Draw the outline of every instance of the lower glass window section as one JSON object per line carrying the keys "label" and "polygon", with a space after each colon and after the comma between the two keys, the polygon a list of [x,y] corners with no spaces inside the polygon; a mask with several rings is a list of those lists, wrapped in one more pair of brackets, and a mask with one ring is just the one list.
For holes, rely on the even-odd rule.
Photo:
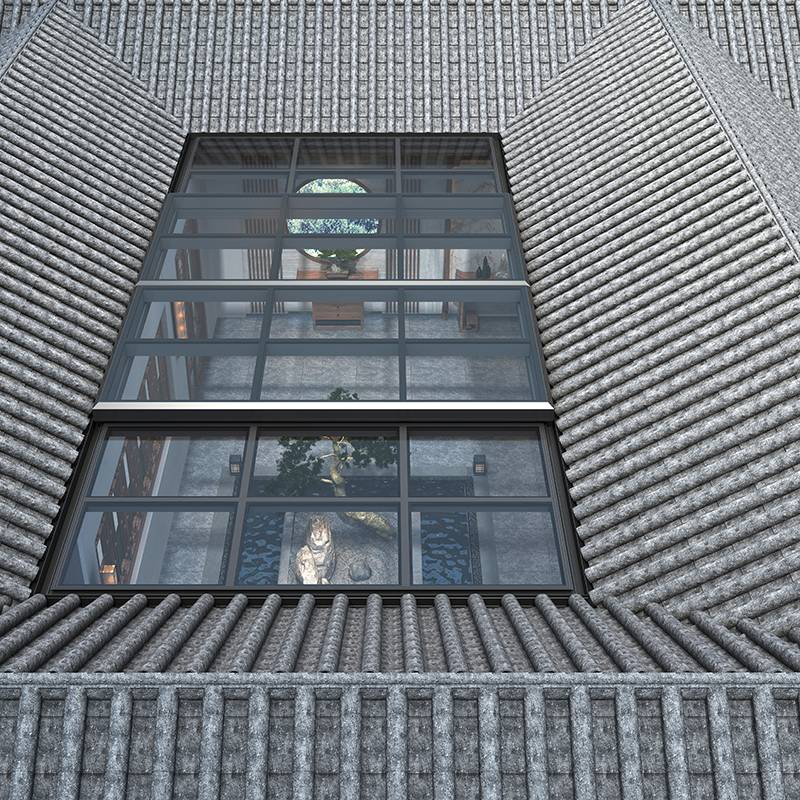
{"label": "lower glass window section", "polygon": [[554,478],[542,427],[458,429],[439,425],[277,429],[252,425],[221,430],[105,428],[98,432],[82,495],[71,512],[71,543],[61,563],[59,584],[70,587],[115,585],[267,587],[274,586],[508,586],[559,589],[572,586],[563,522],[553,490]]}
{"label": "lower glass window section", "polygon": [[539,585],[564,586],[564,577],[557,534],[552,510],[547,506],[501,510],[489,506],[477,505],[472,507],[456,506],[439,506],[412,511],[412,537],[414,544],[413,572],[415,583],[442,585]]}
{"label": "lower glass window section", "polygon": [[395,585],[399,582],[398,559],[398,516],[396,508],[351,505],[347,504],[314,509],[278,508],[267,506],[251,506],[246,513],[235,583],[244,586],[260,586],[273,584],[336,585],[360,584]]}

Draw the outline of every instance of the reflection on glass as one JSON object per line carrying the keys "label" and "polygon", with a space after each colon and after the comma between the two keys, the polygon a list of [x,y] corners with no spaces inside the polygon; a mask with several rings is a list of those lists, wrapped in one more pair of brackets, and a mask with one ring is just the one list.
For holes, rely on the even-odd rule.
{"label": "reflection on glass", "polygon": [[121,400],[156,401],[205,401],[250,400],[255,364],[255,357],[226,355],[200,356],[165,355],[161,356],[135,356],[129,360],[128,371],[124,379]]}
{"label": "reflection on glass", "polygon": [[499,235],[506,233],[504,222],[500,216],[490,216],[492,212],[476,212],[468,216],[465,212],[454,209],[455,201],[449,201],[445,210],[435,209],[425,209],[425,217],[407,216],[404,221],[404,232],[408,235],[418,234],[431,235],[458,235],[467,233]]}
{"label": "reflection on glass", "polygon": [[[396,249],[386,248],[384,239],[371,243],[369,233],[337,241],[314,235],[285,239],[278,266],[275,262],[275,239],[265,238],[249,247],[239,247],[166,250],[156,278],[163,280],[270,280],[277,269],[277,277],[286,280],[371,280],[394,279],[417,280],[482,280],[493,282],[517,279],[517,272],[506,249],[479,247],[468,249],[461,247],[414,248],[408,246],[402,253],[402,262]],[[368,218],[358,220],[347,218],[345,223],[372,224]],[[311,220],[315,222],[328,222],[332,220]],[[446,243],[447,239],[443,234],[441,242]],[[413,239],[405,240],[410,245]]]}
{"label": "reflection on glass", "polygon": [[341,137],[300,138],[297,165],[299,169],[311,167],[332,168],[371,167],[369,168],[393,167],[395,143],[392,139],[380,137],[347,136]]}
{"label": "reflection on glass", "polygon": [[288,280],[326,280],[330,279],[339,281],[374,280],[395,277],[397,272],[396,252],[392,250],[377,249],[368,247],[368,240],[363,241],[364,246],[347,246],[333,247],[333,243],[326,248],[321,240],[312,238],[306,246],[305,240],[298,240],[297,247],[281,250],[281,261],[280,278]]}
{"label": "reflection on glass", "polygon": [[450,173],[434,174],[422,172],[416,174],[405,172],[402,178],[402,193],[408,194],[492,194],[499,191],[496,177],[492,171],[473,173]]}
{"label": "reflection on glass", "polygon": [[347,431],[339,431],[330,433],[301,436],[260,435],[258,442],[250,494],[260,496],[295,497],[391,497],[399,494],[398,463],[398,438],[396,433],[355,434]]}
{"label": "reflection on glass", "polygon": [[407,394],[409,400],[524,401],[533,399],[528,374],[527,358],[477,356],[409,356],[406,361],[407,367]]}
{"label": "reflection on glass", "polygon": [[341,401],[394,400],[399,398],[398,357],[393,355],[362,356],[358,355],[311,355],[305,356],[290,355],[286,356],[267,356],[261,399],[280,401],[295,400],[300,401],[323,400]]}
{"label": "reflection on glass", "polygon": [[280,211],[280,198],[270,198],[263,201],[263,207],[259,209],[248,208],[240,209],[228,206],[234,201],[218,201],[219,207],[202,211],[196,210],[178,211],[171,232],[176,234],[197,235],[273,235],[281,231],[282,217]]}
{"label": "reflection on glass", "polygon": [[417,137],[401,139],[401,163],[403,168],[434,168],[438,169],[477,168],[493,169],[491,143],[488,138],[472,137]]}
{"label": "reflection on glass", "polygon": [[156,496],[232,496],[238,493],[242,470],[236,468],[242,463],[245,442],[244,435],[181,434],[163,435],[152,433],[142,433],[135,435],[110,435],[105,439],[90,495],[94,496],[131,497]]}
{"label": "reflection on glass", "polygon": [[207,511],[194,508],[183,508],[179,510],[149,510],[137,511],[89,510],[85,512],[61,581],[67,585],[130,584],[219,584],[224,582],[229,540],[232,530],[234,514],[228,510]]}
{"label": "reflection on glass", "polygon": [[548,489],[541,444],[537,432],[511,434],[500,431],[493,433],[427,433],[420,431],[411,433],[409,437],[410,467],[409,493],[413,496],[424,497],[492,496],[521,497],[547,497]]}
{"label": "reflection on glass", "polygon": [[336,509],[302,510],[277,510],[273,507],[249,506],[245,519],[236,582],[241,585],[298,584],[306,585],[393,584],[398,583],[398,515],[394,508],[344,506]]}
{"label": "reflection on glass", "polygon": [[405,303],[405,334],[408,339],[467,339],[471,338],[494,339],[510,339],[523,337],[518,302],[484,302],[480,300],[480,292],[470,293],[461,293],[458,300],[414,301]]}
{"label": "reflection on glass", "polygon": [[284,295],[279,294],[273,306],[269,336],[274,339],[300,339],[371,338],[396,339],[398,335],[398,322],[397,303],[389,300],[371,301],[364,294],[335,292],[312,292],[302,296],[309,299],[283,299]]}
{"label": "reflection on glass", "polygon": [[294,140],[290,138],[266,137],[246,137],[235,136],[231,137],[198,137],[192,160],[192,167],[234,168],[251,169],[289,168],[291,160]]}
{"label": "reflection on glass", "polygon": [[415,583],[445,585],[449,584],[564,585],[564,578],[552,511],[545,506],[520,510],[497,510],[490,507],[470,509],[451,507],[412,511],[412,536],[414,543],[413,571]]}
{"label": "reflection on glass", "polygon": [[404,263],[405,279],[442,280],[476,280],[495,281],[510,280],[516,277],[510,265],[509,256],[507,250],[489,249],[429,249],[407,249],[404,254]]}
{"label": "reflection on glass", "polygon": [[143,339],[184,340],[223,339],[259,339],[263,315],[263,301],[259,302],[257,295],[253,294],[250,300],[221,299],[217,301],[194,301],[190,300],[150,301],[145,304],[145,315],[138,337]]}
{"label": "reflection on glass", "polygon": [[166,251],[160,268],[156,277],[162,280],[269,280],[273,259],[272,240],[265,239],[263,244],[247,248],[229,248],[175,249]]}
{"label": "reflection on glass", "polygon": [[241,195],[246,194],[276,194],[286,192],[288,179],[288,173],[259,171],[227,172],[210,172],[206,170],[196,169],[189,175],[185,186],[182,191],[189,194]]}

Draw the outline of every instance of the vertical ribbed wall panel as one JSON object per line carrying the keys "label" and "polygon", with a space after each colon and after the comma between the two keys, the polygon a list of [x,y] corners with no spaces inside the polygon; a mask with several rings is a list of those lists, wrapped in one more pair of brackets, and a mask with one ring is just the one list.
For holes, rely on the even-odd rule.
{"label": "vertical ribbed wall panel", "polygon": [[0,726],[13,719],[0,743],[0,797],[57,797],[170,796],[304,798],[358,797],[447,798],[470,796],[490,798],[643,797],[754,797],[789,798],[797,780],[791,731],[799,725],[797,682],[779,686],[715,683],[594,684],[588,680],[560,685],[380,685],[315,688],[306,685],[226,687],[214,681],[192,686],[126,684],[109,690],[88,682],[70,687],[30,684],[4,691],[0,704]]}
{"label": "vertical ribbed wall panel", "polygon": [[[796,420],[800,355],[800,267],[790,239],[729,130],[720,119],[650,4],[632,1],[540,98],[513,121],[504,136],[504,145],[575,508],[595,598],[618,595],[635,607],[657,601],[683,615],[689,607],[717,608],[725,619],[737,616],[737,597],[761,598],[764,609],[778,588],[760,589],[793,568],[773,556],[797,540],[795,521],[800,483],[800,427]],[[798,593],[791,591],[774,602],[792,601]],[[791,158],[789,144],[775,158]],[[696,47],[713,48],[697,37]]]}
{"label": "vertical ribbed wall panel", "polygon": [[0,81],[0,193],[3,221],[0,237],[0,440],[0,541],[5,546],[0,573],[0,593],[17,600],[25,599],[67,479],[156,216],[183,142],[180,128],[98,38],[81,24],[81,17],[59,3],[39,23]]}

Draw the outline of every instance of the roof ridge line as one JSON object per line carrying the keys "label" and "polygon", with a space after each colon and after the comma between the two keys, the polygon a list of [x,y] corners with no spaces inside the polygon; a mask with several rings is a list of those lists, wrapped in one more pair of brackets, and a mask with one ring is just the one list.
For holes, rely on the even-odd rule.
{"label": "roof ridge line", "polygon": [[[747,173],[794,254],[795,258],[800,259],[800,242],[776,201],[773,197],[755,164],[741,140],[697,68],[693,58],[680,40],[673,26],[673,21],[666,12],[661,0],[648,0],[669,38],[684,62],[709,108],[730,141]],[[710,39],[709,43],[719,51],[719,57],[728,59],[740,69],[742,65],[735,61]],[[694,31],[697,27],[688,22]],[[750,71],[745,71],[742,76],[745,77]]]}
{"label": "roof ridge line", "polygon": [[[0,59],[0,83],[47,16],[51,13],[58,0],[49,0],[35,10],[31,11],[13,27],[9,30],[5,37],[0,38],[0,45],[5,45],[9,47],[9,54]],[[0,57],[4,47],[0,46]]]}
{"label": "roof ridge line", "polygon": [[79,14],[77,8],[64,0],[50,0],[51,9],[57,6],[62,10],[67,13],[74,24],[91,36],[98,46],[107,53],[121,71],[125,73],[141,92],[147,96],[155,105],[161,111],[184,133],[185,127],[181,118],[171,111],[167,109],[166,100],[150,88],[148,82],[144,80],[134,71],[133,67],[120,58],[114,48],[102,38],[101,31],[86,21],[85,16]]}

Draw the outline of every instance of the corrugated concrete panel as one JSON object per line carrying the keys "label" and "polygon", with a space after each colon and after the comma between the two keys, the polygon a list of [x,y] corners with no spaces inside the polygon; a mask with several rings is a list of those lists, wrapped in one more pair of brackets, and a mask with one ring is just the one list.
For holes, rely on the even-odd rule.
{"label": "corrugated concrete panel", "polygon": [[413,676],[409,675],[295,676],[103,676],[93,675],[21,675],[5,680],[0,690],[0,797],[131,797],[272,798],[393,797],[424,800],[431,797],[534,798],[649,798],[706,797],[790,799],[798,789],[798,679],[794,676],[590,676]]}
{"label": "corrugated concrete panel", "polygon": [[[0,636],[0,672],[200,673],[204,672],[347,673],[367,672],[442,673],[691,672],[800,671],[800,648],[790,632],[798,626],[798,617],[784,623],[779,634],[755,620],[740,620],[738,626],[728,628],[706,614],[693,611],[689,621],[681,621],[662,606],[650,603],[645,611],[635,615],[620,602],[609,598],[606,607],[596,607],[574,594],[566,606],[557,606],[543,594],[533,602],[506,595],[500,605],[486,605],[477,594],[461,604],[441,594],[434,603],[405,594],[400,605],[380,601],[376,594],[364,603],[338,594],[328,603],[306,594],[298,604],[274,594],[261,604],[249,605],[242,595],[219,607],[208,594],[183,606],[176,594],[149,606],[142,594],[116,605],[108,594],[82,605],[74,594],[49,605],[38,595],[7,612],[8,620]],[[381,625],[366,623],[377,609]]]}
{"label": "corrugated concrete panel", "polygon": [[0,241],[0,445],[0,594],[17,601],[26,598],[49,534],[134,281],[182,143],[182,131],[106,48],[68,11],[57,4],[39,23],[0,81],[0,202],[3,212]]}
{"label": "corrugated concrete panel", "polygon": [[[767,188],[754,180],[747,150],[721,120],[650,3],[632,2],[609,25],[542,96],[513,122],[504,136],[505,150],[579,528],[595,598],[615,595],[635,609],[656,601],[684,617],[693,607],[712,610],[725,620],[759,615],[797,599],[796,556],[800,502],[800,424],[797,419],[800,355],[800,264]],[[758,123],[786,114],[763,89],[732,65],[719,71],[749,99],[759,93],[767,110]],[[692,31],[685,29],[707,68],[725,57]],[[786,128],[775,125],[771,141],[777,162],[792,157],[794,138],[779,141]],[[716,98],[726,111],[728,96]]]}

